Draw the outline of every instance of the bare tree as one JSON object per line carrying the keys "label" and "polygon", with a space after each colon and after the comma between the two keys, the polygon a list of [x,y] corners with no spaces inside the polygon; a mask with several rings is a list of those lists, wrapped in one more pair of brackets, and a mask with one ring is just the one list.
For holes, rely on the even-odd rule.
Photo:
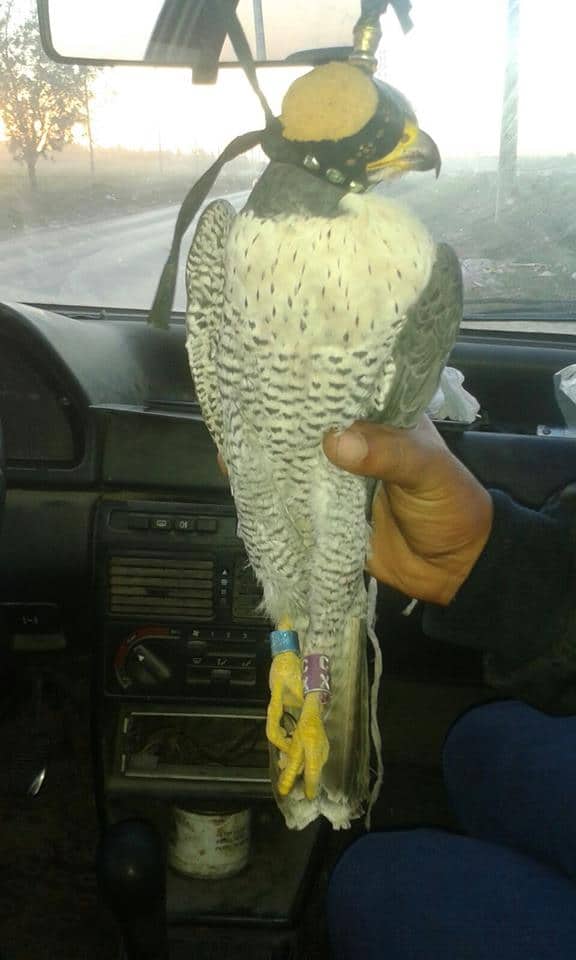
{"label": "bare tree", "polygon": [[37,164],[40,157],[47,157],[52,151],[59,151],[72,142],[75,124],[87,124],[88,85],[92,73],[84,68],[55,63],[47,58],[43,51],[36,17],[31,15],[15,25],[11,16],[12,3],[0,5],[0,112],[8,139],[9,150],[16,160],[26,166],[31,190],[37,191]]}

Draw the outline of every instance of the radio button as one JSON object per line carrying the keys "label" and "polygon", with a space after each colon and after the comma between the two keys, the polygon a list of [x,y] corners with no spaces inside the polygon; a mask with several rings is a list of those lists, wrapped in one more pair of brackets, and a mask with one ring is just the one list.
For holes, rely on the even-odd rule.
{"label": "radio button", "polygon": [[212,670],[212,678],[214,682],[221,683],[228,683],[232,677],[231,670],[218,668]]}
{"label": "radio button", "polygon": [[195,518],[183,517],[177,517],[174,522],[174,529],[178,532],[194,532],[196,527],[196,523]]}
{"label": "radio button", "polygon": [[172,518],[165,516],[157,516],[151,518],[151,529],[159,531],[168,531],[172,529]]}
{"label": "radio button", "polygon": [[213,654],[211,659],[215,667],[229,669],[232,664],[231,661],[231,657],[227,655]]}
{"label": "radio button", "polygon": [[187,648],[189,653],[197,655],[205,652],[207,648],[207,643],[202,640],[187,640]]}

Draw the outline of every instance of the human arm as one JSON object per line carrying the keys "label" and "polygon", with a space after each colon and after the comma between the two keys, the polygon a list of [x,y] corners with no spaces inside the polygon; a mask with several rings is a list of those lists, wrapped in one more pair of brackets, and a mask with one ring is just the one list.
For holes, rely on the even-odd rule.
{"label": "human arm", "polygon": [[423,629],[432,637],[485,651],[488,680],[504,693],[520,696],[536,705],[559,713],[576,710],[576,631],[573,512],[566,500],[542,511],[527,510],[499,491],[489,494],[451,454],[428,419],[424,418],[415,430],[400,431],[374,424],[356,423],[353,430],[365,443],[363,455],[345,465],[337,450],[344,436],[330,435],[325,439],[325,450],[330,459],[353,472],[375,477],[383,483],[374,501],[372,553],[368,568],[377,578],[408,595],[427,601],[423,614]]}
{"label": "human arm", "polygon": [[539,708],[554,713],[576,713],[576,549],[574,511],[568,499],[559,497],[539,511],[524,508],[500,491],[491,491],[494,508],[493,532],[468,578],[448,608],[426,605],[423,612],[423,630],[431,637],[485,651],[485,677],[488,683],[504,695],[518,697]]}
{"label": "human arm", "polygon": [[343,433],[328,434],[324,440],[325,453],[331,461],[352,473],[373,477],[379,481],[372,509],[373,530],[367,570],[376,578],[413,598],[443,605],[449,604],[469,575],[491,534],[493,513],[492,498],[460,461],[452,455],[429,419],[425,416],[413,430],[398,430],[378,424],[360,421]]}

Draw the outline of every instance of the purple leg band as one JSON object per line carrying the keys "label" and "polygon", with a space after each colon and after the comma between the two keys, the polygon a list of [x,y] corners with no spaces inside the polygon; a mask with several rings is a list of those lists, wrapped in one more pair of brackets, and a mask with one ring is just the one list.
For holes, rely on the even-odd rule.
{"label": "purple leg band", "polygon": [[321,692],[321,697],[323,703],[329,700],[331,691],[330,678],[330,661],[328,656],[323,654],[309,654],[303,658],[303,685],[305,695],[311,692]]}

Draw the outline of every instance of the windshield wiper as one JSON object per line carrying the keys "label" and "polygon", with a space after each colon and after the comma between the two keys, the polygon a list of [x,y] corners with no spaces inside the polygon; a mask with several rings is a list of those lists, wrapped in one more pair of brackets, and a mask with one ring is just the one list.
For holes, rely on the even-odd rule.
{"label": "windshield wiper", "polygon": [[[478,322],[500,320],[505,321],[576,322],[576,299],[564,300],[539,300],[495,297],[489,298],[465,299],[463,320]],[[61,313],[77,319],[92,320],[126,320],[145,321],[149,313],[149,309],[133,308],[103,307],[30,302],[32,306],[49,311]],[[178,324],[184,323],[185,315],[183,311],[172,310],[171,321]]]}
{"label": "windshield wiper", "polygon": [[[150,311],[144,308],[114,307],[106,307],[62,304],[56,303],[43,303],[30,301],[29,305],[39,309],[66,315],[74,319],[103,321],[110,320],[125,320],[146,321]],[[171,314],[171,322],[184,323],[185,319],[185,311],[173,310]]]}
{"label": "windshield wiper", "polygon": [[564,300],[541,300],[496,297],[492,298],[480,298],[474,299],[466,298],[464,305],[464,319],[478,321],[487,320],[535,320],[546,322],[576,321],[576,299]]}

